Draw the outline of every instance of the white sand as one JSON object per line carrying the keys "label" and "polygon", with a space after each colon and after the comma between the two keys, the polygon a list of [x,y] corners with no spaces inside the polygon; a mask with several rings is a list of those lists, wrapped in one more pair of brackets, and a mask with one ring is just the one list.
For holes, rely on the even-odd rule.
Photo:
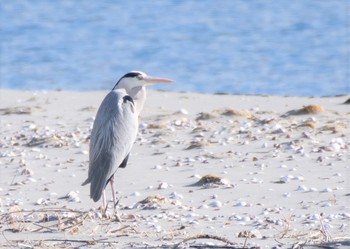
{"label": "white sand", "polygon": [[[230,95],[218,95],[149,91],[145,107],[140,118],[140,131],[127,167],[116,172],[116,188],[120,199],[118,208],[124,222],[118,223],[110,219],[100,219],[98,208],[101,203],[94,203],[89,197],[89,186],[80,186],[87,176],[88,160],[88,140],[94,116],[100,103],[107,92],[43,92],[0,90],[1,127],[0,150],[0,229],[0,247],[45,248],[80,246],[94,248],[125,248],[133,246],[141,248],[147,245],[157,247],[171,246],[193,236],[202,235],[218,236],[233,242],[235,246],[270,248],[274,246],[290,247],[299,243],[317,243],[348,240],[350,236],[350,173],[349,169],[350,153],[350,105],[343,104],[350,96],[314,98]],[[324,111],[317,113],[293,115],[296,110],[311,104],[323,106]],[[223,178],[219,184],[196,185],[200,178],[208,174]],[[220,240],[196,240],[188,241],[193,244],[224,245]],[[136,204],[149,196],[158,196],[157,202],[145,204]],[[235,109],[229,113],[237,115],[224,115],[227,108]],[[111,197],[109,185],[106,193]]]}

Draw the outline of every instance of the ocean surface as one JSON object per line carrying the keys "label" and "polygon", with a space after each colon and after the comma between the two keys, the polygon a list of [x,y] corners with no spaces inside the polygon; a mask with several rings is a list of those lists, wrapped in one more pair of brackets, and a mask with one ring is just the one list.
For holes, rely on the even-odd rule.
{"label": "ocean surface", "polygon": [[350,0],[301,0],[297,1],[277,0],[156,0],[149,1],[129,0],[86,0],[82,1],[66,0],[11,0],[0,2],[0,87],[16,89],[55,89],[84,91],[106,89],[111,89],[119,78],[127,72],[133,70],[143,71],[151,75],[168,77],[177,80],[175,84],[153,87],[164,90],[191,91],[210,93],[257,94],[315,96],[350,94]]}

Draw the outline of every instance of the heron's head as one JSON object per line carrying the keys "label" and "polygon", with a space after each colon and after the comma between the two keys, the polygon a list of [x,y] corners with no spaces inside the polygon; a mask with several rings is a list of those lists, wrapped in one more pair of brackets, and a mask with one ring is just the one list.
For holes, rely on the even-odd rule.
{"label": "heron's head", "polygon": [[163,83],[170,83],[174,81],[166,78],[156,77],[150,76],[142,72],[138,71],[131,71],[123,76],[117,83],[114,87],[113,89],[124,88],[127,92],[132,89],[137,87],[141,87],[152,84]]}

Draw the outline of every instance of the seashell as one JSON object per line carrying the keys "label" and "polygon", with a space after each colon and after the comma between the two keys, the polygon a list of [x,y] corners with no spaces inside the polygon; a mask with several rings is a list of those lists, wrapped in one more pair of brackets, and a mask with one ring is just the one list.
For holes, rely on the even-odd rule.
{"label": "seashell", "polygon": [[319,190],[317,188],[313,187],[312,187],[308,190],[311,192],[317,192]]}
{"label": "seashell", "polygon": [[200,223],[199,222],[195,220],[190,220],[188,223],[192,225],[196,225]]}
{"label": "seashell", "polygon": [[189,113],[186,109],[182,108],[180,110],[175,112],[174,114],[181,114],[188,115]]}
{"label": "seashell", "polygon": [[31,177],[30,177],[27,179],[31,182],[37,182],[37,180]]}
{"label": "seashell", "polygon": [[141,196],[140,195],[140,193],[135,191],[136,192],[131,193],[130,196],[135,197]]}
{"label": "seashell", "polygon": [[39,198],[36,202],[35,204],[37,205],[41,205],[45,202],[44,198]]}
{"label": "seashell", "polygon": [[251,183],[258,184],[264,183],[263,182],[263,180],[260,180],[256,178],[252,178],[251,181]]}
{"label": "seashell", "polygon": [[308,191],[308,188],[307,187],[303,185],[299,185],[297,189],[295,190],[298,191],[303,192]]}
{"label": "seashell", "polygon": [[294,176],[293,179],[294,180],[304,181],[304,177],[302,176]]}
{"label": "seashell", "polygon": [[221,201],[215,200],[211,202],[210,201],[209,206],[214,207],[222,207],[222,205],[223,205]]}
{"label": "seashell", "polygon": [[191,212],[187,214],[188,219],[189,218],[198,217],[199,215],[199,214],[192,212]]}
{"label": "seashell", "polygon": [[54,197],[58,195],[57,193],[53,192],[52,192],[47,195],[50,197]]}
{"label": "seashell", "polygon": [[334,191],[330,188],[327,187],[320,192],[332,192]]}
{"label": "seashell", "polygon": [[342,216],[349,219],[350,217],[350,213],[343,213]]}
{"label": "seashell", "polygon": [[323,223],[323,227],[326,229],[330,229],[333,228],[333,225],[332,225],[328,223]]}
{"label": "seashell", "polygon": [[172,192],[170,195],[170,199],[177,199],[175,200],[183,199],[183,195],[179,194],[176,192]]}
{"label": "seashell", "polygon": [[199,205],[198,209],[207,209],[210,207],[208,205],[204,204],[200,206]]}
{"label": "seashell", "polygon": [[88,151],[86,150],[81,150],[77,153],[80,154],[87,155],[88,153]]}
{"label": "seashell", "polygon": [[80,199],[78,195],[79,192],[77,191],[71,191],[65,196],[58,199],[66,199],[70,202],[80,202]]}
{"label": "seashell", "polygon": [[165,182],[161,182],[158,186],[158,189],[167,189],[169,186],[169,184]]}
{"label": "seashell", "polygon": [[241,201],[236,204],[235,205],[235,206],[240,207],[245,207],[249,206],[248,203],[244,202],[245,201]]}
{"label": "seashell", "polygon": [[280,181],[281,183],[285,183],[290,182],[291,178],[292,180],[294,176],[290,175],[286,175],[288,176],[284,176],[280,177]]}
{"label": "seashell", "polygon": [[163,167],[160,165],[158,164],[154,166],[154,169],[161,170]]}
{"label": "seashell", "polygon": [[240,221],[247,222],[251,221],[251,218],[248,216],[243,216]]}
{"label": "seashell", "polygon": [[262,239],[263,237],[259,230],[255,229],[254,229],[250,231],[253,236],[251,237],[254,237],[258,239]]}
{"label": "seashell", "polygon": [[332,207],[332,204],[329,202],[325,202],[327,203],[323,203],[322,206],[323,207]]}

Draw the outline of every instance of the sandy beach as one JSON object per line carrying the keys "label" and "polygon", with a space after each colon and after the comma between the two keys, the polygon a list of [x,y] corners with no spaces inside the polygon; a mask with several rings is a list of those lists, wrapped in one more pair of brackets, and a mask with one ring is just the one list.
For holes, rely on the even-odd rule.
{"label": "sandy beach", "polygon": [[[0,248],[163,248],[186,247],[243,248],[306,248],[316,245],[331,243],[335,247],[350,245],[350,96],[322,97],[292,97],[185,93],[148,90],[148,96],[140,120],[139,133],[126,169],[117,169],[116,180],[119,213],[123,222],[117,222],[112,218],[102,218],[99,208],[102,202],[94,203],[89,197],[89,186],[80,186],[87,176],[88,164],[89,137],[96,112],[107,91],[90,92],[1,90],[0,95],[1,134],[0,145]],[[111,199],[111,193],[108,185],[107,196]]]}

